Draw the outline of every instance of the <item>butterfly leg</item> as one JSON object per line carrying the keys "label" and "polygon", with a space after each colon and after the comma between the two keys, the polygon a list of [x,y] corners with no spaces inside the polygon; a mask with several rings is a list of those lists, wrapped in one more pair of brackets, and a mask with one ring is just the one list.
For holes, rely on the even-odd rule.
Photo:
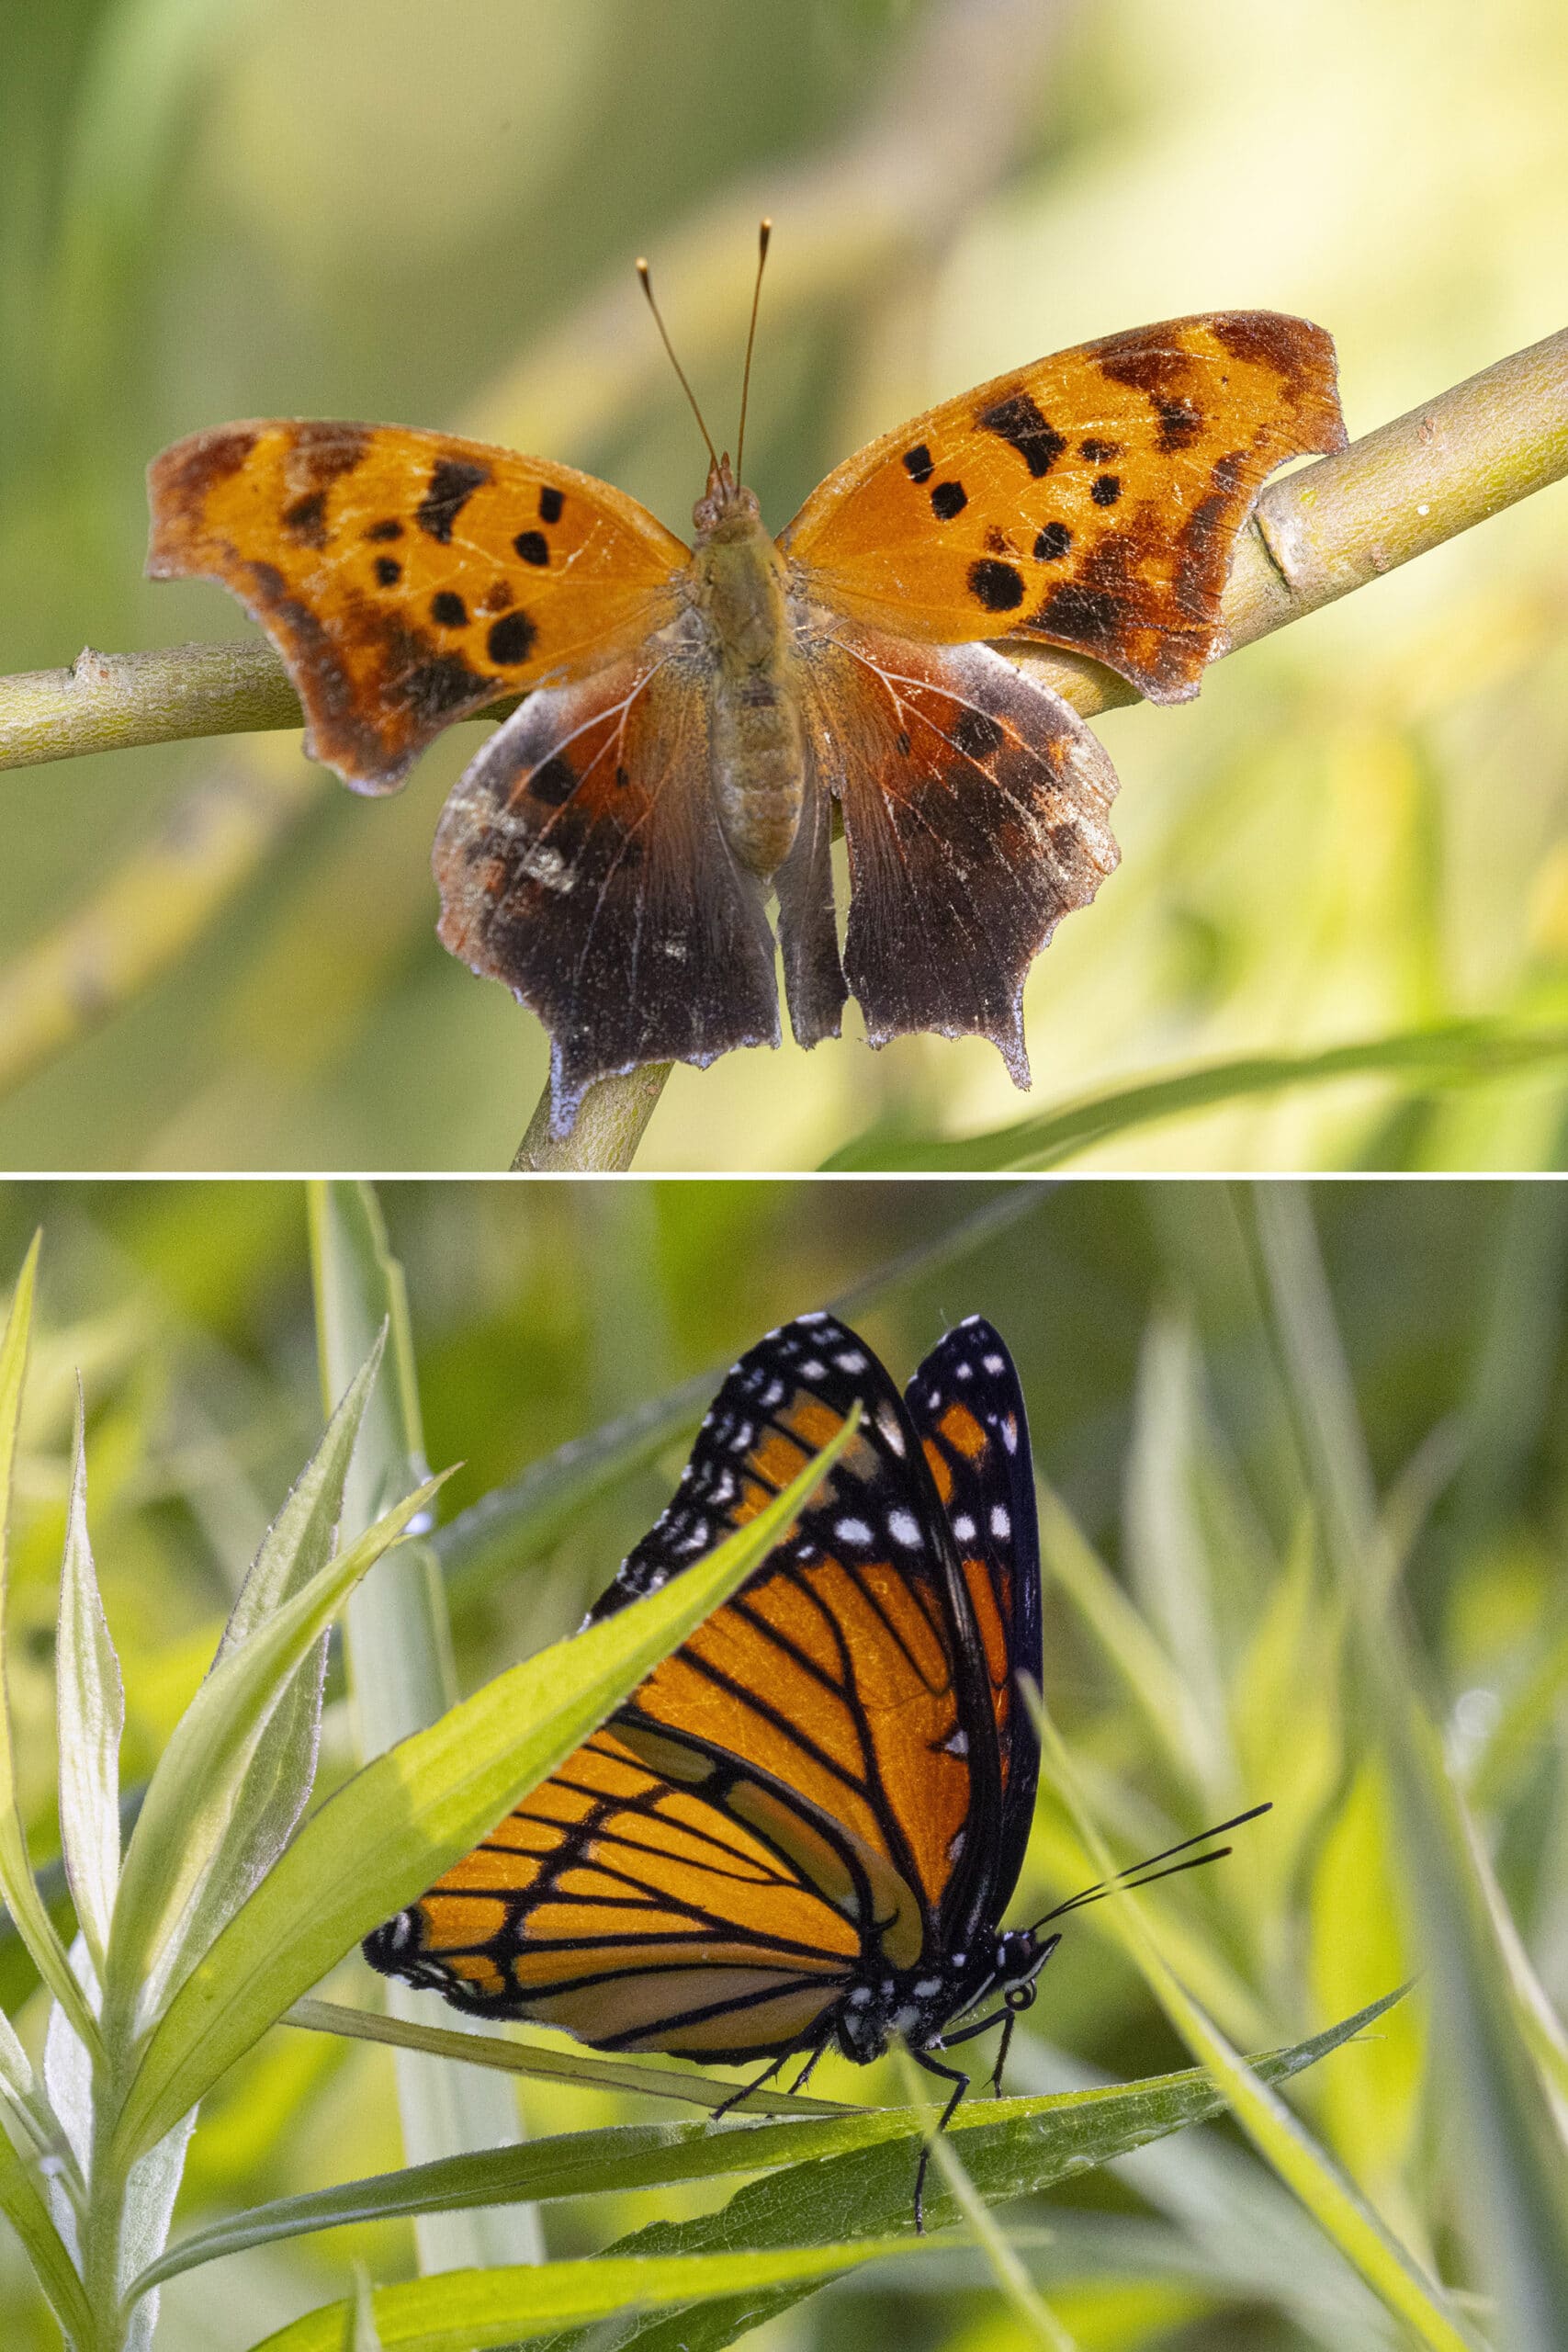
{"label": "butterfly leg", "polygon": [[827,2037],[816,2043],[808,2053],[806,2062],[792,2088],[795,2093],[801,2091],[814,2071],[820,2059],[829,2046],[830,2037]]}
{"label": "butterfly leg", "polygon": [[[926,2072],[950,2082],[953,2086],[936,2127],[938,2133],[945,2131],[970,2085],[970,2075],[943,2065],[924,2050],[909,2052],[916,2063]],[[918,2234],[924,2234],[924,2190],[931,2150],[931,2140],[923,2144],[916,2177],[914,2205],[915,2226]]]}
{"label": "butterfly leg", "polygon": [[1007,2055],[1014,2021],[1011,2006],[993,2011],[984,2018],[943,2037],[943,2048],[957,2042],[967,2041],[1000,2024],[1002,2032],[997,2061],[991,2078],[993,2096],[999,2096],[1000,2077]]}
{"label": "butterfly leg", "polygon": [[716,2121],[753,2093],[760,2089],[779,2074],[791,2052],[787,2052],[772,2060],[751,2082],[738,2086],[710,2114],[709,2121]]}

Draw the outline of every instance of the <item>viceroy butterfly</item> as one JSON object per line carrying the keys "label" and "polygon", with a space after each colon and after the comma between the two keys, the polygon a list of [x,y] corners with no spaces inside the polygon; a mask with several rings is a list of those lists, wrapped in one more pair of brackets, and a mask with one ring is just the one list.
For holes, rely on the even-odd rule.
{"label": "viceroy butterfly", "polygon": [[970,1317],[927,1355],[902,1397],[867,1345],[831,1315],[817,1312],[770,1333],[733,1367],[703,1424],[674,1498],[589,1614],[594,1623],[666,1582],[766,1507],[860,1405],[862,1426],[807,1508],[746,1584],[662,1662],[605,1724],[424,1894],[365,1940],[376,1969],[438,1990],[461,2010],[556,2026],[600,2050],[673,2052],[708,2063],[768,2062],[754,2088],[803,2052],[802,2083],[828,2047],[868,2064],[899,2034],[922,2067],[949,2085],[944,2127],[972,2079],[934,2054],[1000,2023],[998,2087],[1012,2029],[1060,1935],[1039,1930],[1104,1889],[1092,1887],[1026,1928],[999,1927],[1023,1860],[1035,1801],[1039,1739],[1020,1682],[1042,1678],[1041,1584],[1032,1470],[1023,1399],[1010,1354],[990,1324]]}

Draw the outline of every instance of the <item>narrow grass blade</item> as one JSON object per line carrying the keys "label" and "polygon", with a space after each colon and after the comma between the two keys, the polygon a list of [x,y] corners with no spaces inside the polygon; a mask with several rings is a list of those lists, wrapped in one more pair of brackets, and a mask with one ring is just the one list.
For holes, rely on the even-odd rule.
{"label": "narrow grass blade", "polygon": [[906,2096],[912,2109],[923,2117],[922,2137],[933,2165],[987,2258],[999,2291],[1027,2334],[1051,2352],[1079,2352],[1075,2340],[1047,2306],[992,2212],[975,2188],[962,2162],[940,2124],[940,2115],[925,2096],[908,2051],[900,2043],[897,2053]]}
{"label": "narrow grass blade", "polygon": [[[1248,2136],[1391,2311],[1435,2352],[1476,2352],[1477,2338],[1462,2325],[1443,2289],[1429,2279],[1273,2091],[1234,2049],[1186,1991],[1164,1961],[1137,1896],[1120,1887],[1109,1897],[1108,1909],[1120,1915],[1129,1949],[1170,2021],[1212,2075]],[[1043,1762],[1071,1811],[1100,1873],[1109,1882],[1117,1868],[1077,1794],[1076,1777],[1055,1725],[1037,1705]]]}
{"label": "narrow grass blade", "polygon": [[[442,1481],[437,1477],[397,1505],[214,1668],[186,1709],[154,1770],[128,1852],[115,1914],[105,1988],[106,2019],[113,2017],[123,2032],[136,2016],[141,2030],[152,2022],[143,1991],[157,1959],[186,1912],[195,1892],[192,1876],[210,1845],[206,1826],[224,1814],[280,1690],[317,1642],[358,1580],[426,1504]],[[165,2131],[178,2119],[170,2114],[163,2122]]]}
{"label": "narrow grass blade", "polygon": [[[481,2352],[565,2324],[732,2294],[739,2288],[820,2280],[867,2260],[909,2250],[905,2240],[869,2240],[853,2244],[793,2247],[765,2254],[710,2255],[664,2259],[601,2257],[455,2273],[374,2290],[373,2317],[386,2352]],[[320,2309],[269,2336],[253,2352],[342,2352],[353,2306],[341,2302]]]}
{"label": "narrow grass blade", "polygon": [[39,1894],[28,1857],[16,1786],[14,1745],[6,1678],[8,1532],[14,1467],[41,1236],[35,1236],[18,1275],[0,1347],[0,1893],[31,1960],[87,2048],[99,2048],[98,2029],[67,1962],[65,1951]]}
{"label": "narrow grass blade", "polygon": [[124,1698],[119,1668],[104,1611],[89,1542],[85,1503],[85,1408],[78,1387],[73,1467],[61,1582],[56,1657],[59,1814],[62,1856],[79,1925],[96,1974],[102,1979],[119,1868],[118,1754],[124,1722]]}
{"label": "narrow grass blade", "polygon": [[127,2153],[151,2144],[198,2099],[225,2069],[373,1927],[423,1891],[558,1763],[757,1566],[855,1434],[857,1415],[755,1521],[660,1590],[502,1675],[434,1724],[367,1766],[312,1816],[177,1993],[145,2048],[118,2129]]}
{"label": "narrow grass blade", "polygon": [[1396,1623],[1382,1604],[1388,1581],[1377,1551],[1378,1525],[1371,1477],[1308,1204],[1289,1186],[1258,1190],[1258,1227],[1284,1368],[1310,1475],[1329,1506],[1325,1514],[1369,1702],[1368,1732],[1382,1751],[1396,1799],[1407,1886],[1430,1970],[1438,2022],[1433,2047],[1447,2077],[1444,2127],[1465,2154],[1468,2193],[1461,2219],[1476,2267],[1495,2295],[1507,2352],[1558,2352],[1568,2294],[1568,2170],[1549,2094],[1509,1996],[1506,1952],[1498,1939],[1485,1888],[1472,1866],[1462,1811]]}
{"label": "narrow grass blade", "polygon": [[606,2058],[588,2051],[564,2051],[523,2043],[482,2030],[465,2032],[307,1998],[294,2004],[281,2022],[427,2052],[462,2064],[607,2090],[673,2099],[685,2104],[741,2114],[834,2115],[863,2111],[852,2105],[763,2087],[735,2098],[736,2086],[706,2073]]}
{"label": "narrow grass blade", "polygon": [[35,2277],[68,2341],[80,2346],[91,2342],[91,2322],[82,2284],[32,2175],[0,2128],[0,2208],[14,2228],[31,2266]]}
{"label": "narrow grass blade", "polygon": [[[872,2229],[911,2227],[912,2154],[888,2151],[919,2136],[920,2118],[906,2109],[844,2109],[836,2112],[728,2128],[688,2121],[624,2126],[540,2140],[525,2146],[459,2157],[275,2201],[191,2233],[144,2273],[141,2287],[254,2245],[357,2222],[478,2201],[525,2198],[540,2201],[811,2165],[843,2155],[870,2165],[834,2211],[834,2234],[863,2198]],[[988,2196],[1022,2195],[1121,2156],[1224,2111],[1224,2100],[1201,2068],[1135,2083],[970,2104],[954,2120],[972,2174],[980,2164]],[[1387,1998],[1291,2050],[1260,2055],[1252,2063],[1263,2080],[1282,2080],[1317,2062],[1385,2014]]]}
{"label": "narrow grass blade", "polygon": [[1159,1121],[1281,1091],[1371,1076],[1411,1079],[1425,1091],[1439,1086],[1474,1086],[1568,1060],[1568,1029],[1520,1032],[1499,1022],[1473,1021],[1392,1035],[1297,1055],[1249,1055],[1199,1064],[1077,1098],[1005,1127],[965,1138],[922,1137],[876,1127],[843,1147],[822,1164],[822,1173],[912,1170],[929,1174],[1054,1168],[1099,1145]]}
{"label": "narrow grass blade", "polygon": [[[491,1578],[549,1550],[584,1509],[634,1473],[652,1464],[679,1436],[695,1427],[730,1365],[728,1354],[668,1392],[560,1447],[459,1514],[434,1536],[434,1548],[455,1598],[481,1589]],[[910,1248],[825,1304],[846,1320],[898,1288],[979,1249],[1021,1219],[1039,1211],[1050,1190],[1037,1185],[1012,1185],[939,1234]]]}
{"label": "narrow grass blade", "polygon": [[1145,1620],[1097,1554],[1055,1490],[1042,1485],[1038,1490],[1040,1536],[1043,1563],[1053,1584],[1058,1587],[1078,1614],[1105,1667],[1180,1779],[1188,1779],[1193,1749],[1187,1722],[1192,1701]]}
{"label": "narrow grass blade", "polygon": [[[370,1329],[389,1334],[388,1379],[373,1398],[355,1452],[346,1501],[346,1531],[356,1533],[363,1518],[418,1483],[425,1464],[413,1340],[401,1268],[390,1251],[376,1193],[364,1182],[312,1183],[309,1197],[318,1343],[325,1394],[335,1393]],[[436,1720],[457,1697],[445,1593],[429,1544],[417,1534],[381,1563],[348,1602],[344,1645],[354,1734],[361,1763]],[[422,2052],[403,2048],[393,2059],[404,2154],[412,2164],[515,2142],[520,2127],[515,2089],[498,2076],[457,2069]],[[416,2224],[419,2267],[430,2272],[538,2260],[544,2253],[534,2215],[520,2208],[488,2214],[435,2216]],[[417,1988],[393,1982],[386,1997],[393,2017],[417,2015]]]}

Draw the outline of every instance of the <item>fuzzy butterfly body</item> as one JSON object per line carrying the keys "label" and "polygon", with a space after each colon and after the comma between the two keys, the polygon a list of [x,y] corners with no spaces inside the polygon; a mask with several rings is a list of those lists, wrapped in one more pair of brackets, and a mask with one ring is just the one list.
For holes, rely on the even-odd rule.
{"label": "fuzzy butterfly body", "polygon": [[[1088,902],[1118,857],[1108,822],[1115,772],[1078,716],[1004,657],[1008,640],[1052,643],[1091,654],[1158,702],[1190,697],[1213,650],[1234,545],[1263,480],[1290,457],[1344,446],[1330,338],[1307,322],[1258,311],[1202,315],[1105,338],[1001,377],[875,441],[832,473],[775,542],[725,459],[712,469],[690,549],[622,492],[564,466],[414,429],[275,421],[223,426],[174,446],[152,466],[152,573],[220,579],[271,632],[302,696],[311,751],[364,792],[390,791],[440,729],[519,690],[528,698],[491,737],[453,790],[434,845],[445,944],[540,1014],[552,1035],[553,1125],[565,1133],[593,1080],[657,1059],[705,1064],[736,1046],[779,1042],[774,924],[794,1035],[806,1046],[835,1034],[852,993],[874,1045],[919,1028],[989,1036],[1023,1086],[1022,979],[1062,914]],[[847,839],[852,894],[840,949],[829,851],[835,804]]]}
{"label": "fuzzy butterfly body", "polygon": [[734,1367],[704,1424],[675,1498],[590,1615],[601,1619],[677,1575],[772,1500],[859,1405],[862,1426],[809,1504],[750,1579],[468,1857],[366,1942],[373,1966],[439,1990],[461,2009],[561,2027],[594,2047],[735,2062],[838,2049],[863,2062],[897,2032],[926,2054],[987,1996],[1018,2007],[1055,1939],[998,1926],[1024,1856],[1035,1794],[1039,1749],[1018,1679],[1041,1676],[1040,1582],[1028,1434],[1015,1370],[996,1331],[976,1317],[950,1331],[900,1396],[864,1343],[832,1317],[817,1314],[772,1333]]}

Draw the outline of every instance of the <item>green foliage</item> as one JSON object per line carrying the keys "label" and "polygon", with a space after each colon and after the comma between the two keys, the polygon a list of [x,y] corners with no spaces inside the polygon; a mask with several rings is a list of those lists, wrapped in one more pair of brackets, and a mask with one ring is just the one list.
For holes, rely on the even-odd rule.
{"label": "green foliage", "polygon": [[[47,1859],[56,1804],[83,1911],[107,1894],[100,1962],[56,1883],[17,1906],[41,1982],[0,1946],[16,2030],[0,2030],[0,2206],[35,2285],[0,2272],[6,2343],[42,2346],[41,2301],[77,2346],[505,2343],[712,2352],[774,2315],[808,2348],[897,2333],[976,2352],[1030,2340],[1150,2351],[1235,2329],[1259,2352],[1388,2352],[1408,2342],[1547,2352],[1562,2295],[1563,2059],[1551,1924],[1563,1897],[1562,1618],[1556,1566],[1568,1463],[1560,1440],[1568,1204],[1499,1188],[1326,1187],[1311,1204],[1286,1192],[1062,1187],[975,1201],[958,1189],[840,1186],[802,1200],[765,1188],[397,1188],[317,1195],[313,1308],[305,1227],[214,1187],[0,1195],[0,1231],[44,1212],[51,1243],[40,1307],[27,1267],[0,1351],[0,1453],[10,1497],[5,1652],[23,1781],[12,1843]],[[966,2100],[930,2177],[931,2241],[912,2239],[911,2188],[927,2113],[895,2074],[826,2061],[812,2102],[763,2093],[750,2120],[650,2121],[648,2097],[723,2097],[708,2071],[604,2059],[548,2035],[459,2033],[439,2003],[382,2017],[352,1945],[469,1843],[740,1576],[768,1529],[578,1641],[550,1643],[657,1506],[690,1412],[685,1377],[779,1315],[868,1288],[867,1337],[902,1371],[954,1313],[993,1313],[1021,1356],[1041,1473],[1047,1584],[1047,1779],[1014,1916],[1029,1918],[1117,1865],[1267,1795],[1231,1862],[1077,1917],[1013,2044],[1008,2098]],[[367,1563],[423,1565],[393,1595],[443,1587],[422,1420],[437,1459],[472,1449],[455,1527],[531,1446],[557,1502],[583,1470],[580,1523],[517,1521],[527,1570],[454,1575],[450,1628],[465,1702],[361,1762],[321,1632]],[[430,2114],[394,2118],[380,2040],[418,2053],[433,2082],[480,2075],[537,2136],[429,2145]],[[493,2224],[540,2212],[547,2260],[495,2259],[411,2276],[413,2232]],[[632,1459],[602,1479],[638,1392],[666,1396],[657,1477]],[[107,1626],[123,1660],[122,1780],[140,1815],[109,1870],[115,1673]],[[51,1647],[62,1715],[91,1733],[56,1789],[42,1684]],[[317,1351],[342,1399],[295,1484]],[[283,1492],[246,1577],[223,1589],[234,1529]],[[71,1358],[86,1365],[83,1478]],[[389,1316],[399,1382],[373,1364]],[[1200,2063],[1172,2073],[1172,2027]],[[1490,1450],[1505,1395],[1510,1453]]]}

